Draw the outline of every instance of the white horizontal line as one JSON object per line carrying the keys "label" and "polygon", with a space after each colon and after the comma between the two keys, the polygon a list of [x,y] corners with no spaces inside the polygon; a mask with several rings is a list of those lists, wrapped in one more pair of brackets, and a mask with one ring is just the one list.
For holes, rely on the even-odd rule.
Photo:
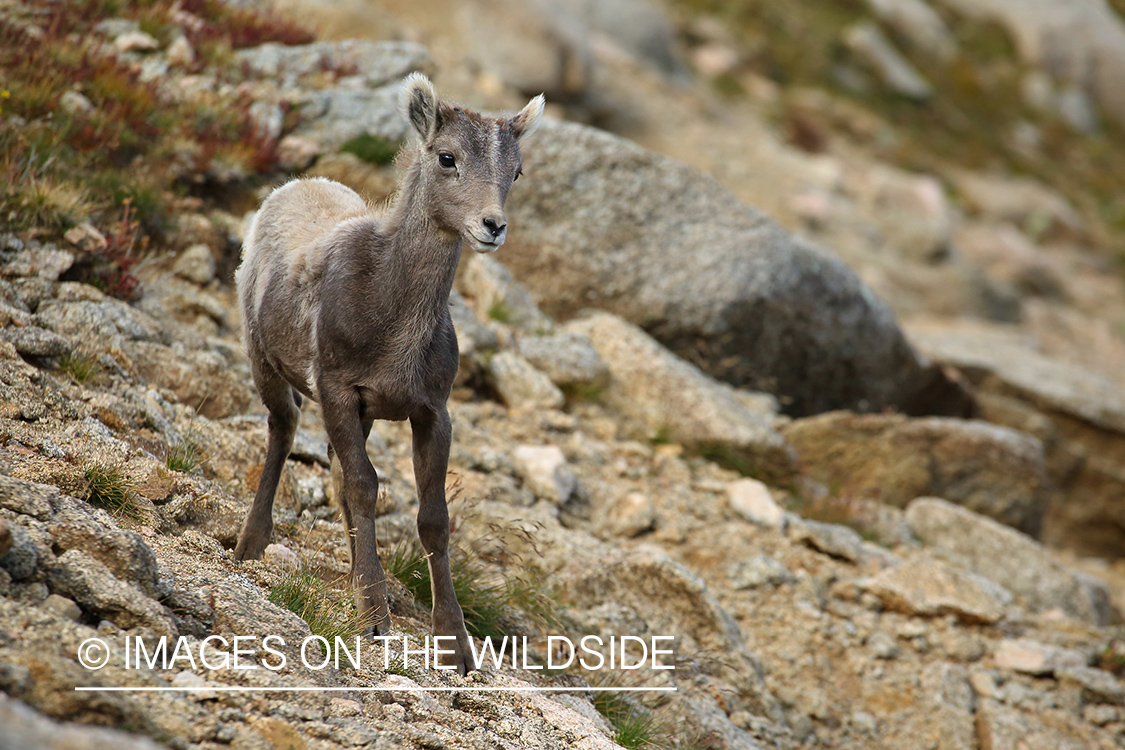
{"label": "white horizontal line", "polygon": [[379,691],[406,692],[595,692],[676,692],[677,687],[517,687],[479,686],[453,687],[446,686],[434,687],[405,687],[389,686],[367,687],[315,687],[311,686],[279,687],[218,686],[214,687],[196,686],[146,687],[109,686],[75,686],[74,691],[145,692],[356,692]]}

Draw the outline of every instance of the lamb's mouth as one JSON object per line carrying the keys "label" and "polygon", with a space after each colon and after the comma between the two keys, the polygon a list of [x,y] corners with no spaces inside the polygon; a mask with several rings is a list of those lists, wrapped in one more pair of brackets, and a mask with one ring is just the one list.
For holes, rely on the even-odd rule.
{"label": "lamb's mouth", "polygon": [[502,233],[495,241],[484,241],[474,235],[468,236],[468,242],[474,251],[482,254],[495,252],[504,242],[506,234]]}

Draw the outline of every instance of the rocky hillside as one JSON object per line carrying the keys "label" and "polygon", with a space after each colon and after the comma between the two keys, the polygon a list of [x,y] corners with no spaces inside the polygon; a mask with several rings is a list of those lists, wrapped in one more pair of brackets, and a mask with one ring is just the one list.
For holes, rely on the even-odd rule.
{"label": "rocky hillside", "polygon": [[[0,750],[34,748],[757,748],[1112,748],[1125,746],[1125,300],[1113,149],[1121,146],[1118,90],[1104,84],[1125,25],[1099,0],[1056,12],[1034,1],[805,3],[517,0],[329,3],[295,0],[276,9],[208,0],[130,4],[77,2],[0,2],[0,169],[6,177],[0,245]],[[138,662],[166,635],[200,656],[205,639],[277,665],[258,638],[352,637],[360,632],[346,589],[347,549],[328,479],[326,439],[316,404],[307,404],[275,508],[275,538],[262,561],[237,563],[230,554],[265,456],[266,420],[250,381],[231,281],[247,213],[270,186],[300,172],[333,177],[380,201],[394,189],[393,155],[407,128],[394,107],[399,80],[420,69],[466,105],[501,109],[546,90],[553,116],[526,145],[524,173],[509,199],[510,240],[497,255],[465,257],[450,304],[462,349],[449,480],[457,581],[473,635],[527,637],[517,666],[487,667],[464,678],[423,667],[365,639],[360,660],[311,669],[292,653],[280,669],[174,659],[167,665]],[[367,448],[381,478],[378,532],[392,584],[393,634],[421,638],[427,632],[429,586],[413,526],[416,507],[408,426],[377,422]],[[534,669],[559,657],[549,636],[674,636],[674,669]],[[109,647],[108,665],[88,669],[93,638]],[[75,691],[77,686],[147,688],[143,691]]]}

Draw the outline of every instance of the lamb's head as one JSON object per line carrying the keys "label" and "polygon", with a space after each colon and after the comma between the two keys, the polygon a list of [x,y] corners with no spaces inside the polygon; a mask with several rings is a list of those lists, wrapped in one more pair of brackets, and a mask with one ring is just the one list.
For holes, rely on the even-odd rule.
{"label": "lamb's head", "polygon": [[538,127],[544,108],[543,95],[535,97],[516,116],[509,118],[491,118],[438,99],[431,82],[424,76],[415,72],[402,85],[400,102],[403,113],[420,138],[415,167],[418,171],[421,207],[440,229],[457,234],[477,252],[492,252],[502,245],[506,237],[506,221],[503,209],[508,192],[521,171],[520,143]]}

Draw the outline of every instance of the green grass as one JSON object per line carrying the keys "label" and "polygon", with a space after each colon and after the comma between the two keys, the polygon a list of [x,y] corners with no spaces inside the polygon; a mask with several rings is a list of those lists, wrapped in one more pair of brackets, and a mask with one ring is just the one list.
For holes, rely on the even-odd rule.
{"label": "green grass", "polygon": [[194,421],[178,442],[169,448],[166,460],[166,468],[173,471],[184,473],[191,473],[202,464],[201,449],[196,436]]}
{"label": "green grass", "polygon": [[1125,640],[1115,640],[1106,645],[1097,658],[1097,667],[1111,673],[1119,677],[1125,677]]}
{"label": "green grass", "polygon": [[80,385],[96,383],[102,370],[99,358],[89,353],[75,350],[59,357],[56,361],[57,366],[68,376],[71,381]]}
{"label": "green grass", "polygon": [[170,470],[182,473],[190,473],[200,466],[200,459],[199,446],[190,438],[186,437],[169,449],[166,461],[166,467]]}
{"label": "green grass", "polygon": [[387,165],[392,163],[399,149],[399,144],[384,138],[367,134],[362,134],[349,140],[341,146],[341,151],[350,153],[367,162],[378,165]]}
{"label": "green grass", "polygon": [[325,583],[316,573],[306,567],[288,570],[277,584],[272,587],[268,598],[271,602],[296,614],[307,623],[312,633],[324,637],[332,644],[337,636],[348,641],[366,632],[372,624],[369,618],[363,618],[355,608],[350,593]]}
{"label": "green grass", "polygon": [[576,401],[597,402],[601,400],[604,395],[605,391],[604,387],[595,383],[582,383],[578,384],[570,384],[566,385],[561,388],[567,398]]}
{"label": "green grass", "polygon": [[397,653],[393,652],[393,647],[387,646],[392,648],[391,658],[387,661],[380,663],[385,666],[385,673],[401,676],[416,681],[423,675],[423,671],[415,665],[419,663],[418,661],[412,662],[408,659],[399,651]]}
{"label": "green grass", "polygon": [[511,310],[503,299],[497,299],[492,303],[487,312],[490,319],[503,324],[510,324],[513,316]]}
{"label": "green grass", "polygon": [[[468,556],[451,540],[451,571],[455,593],[463,611],[467,630],[476,637],[498,637],[510,632],[520,618],[526,618],[541,627],[563,628],[565,620],[554,604],[552,593],[543,582],[520,576],[507,577],[498,575],[482,561]],[[382,562],[386,572],[400,581],[411,593],[418,604],[426,608],[433,607],[429,569],[425,552],[419,540],[409,533],[388,550]]]}
{"label": "green grass", "polygon": [[698,451],[700,456],[722,467],[735,471],[742,476],[761,479],[762,475],[761,467],[748,456],[746,452],[726,445],[705,446]]}
{"label": "green grass", "polygon": [[125,473],[120,464],[110,464],[100,461],[92,461],[82,468],[89,487],[88,501],[93,505],[103,509],[115,516],[123,516],[136,519],[140,513],[137,494],[133,483]]}
{"label": "green grass", "polygon": [[[635,702],[623,693],[601,691],[594,693],[594,708],[609,721],[615,730],[614,741],[619,745],[630,750],[656,750],[672,747],[672,738],[662,718],[655,712]],[[603,686],[614,686],[607,680]]]}

